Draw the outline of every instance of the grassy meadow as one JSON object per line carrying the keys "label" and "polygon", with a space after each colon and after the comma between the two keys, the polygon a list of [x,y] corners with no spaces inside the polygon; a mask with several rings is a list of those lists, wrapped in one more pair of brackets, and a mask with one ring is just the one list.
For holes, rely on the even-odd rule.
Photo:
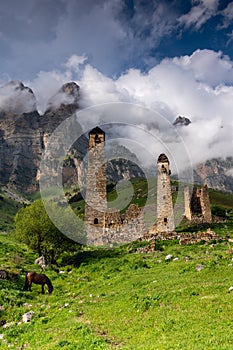
{"label": "grassy meadow", "polygon": [[[181,246],[175,242],[162,242],[157,246],[157,251],[145,254],[134,252],[138,243],[131,244],[113,249],[88,249],[71,256],[67,252],[59,262],[60,267],[47,268],[45,272],[53,282],[54,288],[53,295],[41,294],[41,286],[33,284],[31,293],[23,291],[24,277],[27,270],[34,270],[40,273],[40,268],[32,263],[36,257],[25,245],[16,244],[11,235],[0,235],[0,265],[10,272],[8,280],[1,280],[0,301],[0,320],[4,320],[10,325],[6,328],[0,327],[0,333],[4,335],[1,341],[1,349],[57,349],[156,349],[160,350],[171,349],[217,349],[233,349],[232,327],[233,323],[233,292],[227,292],[233,284],[233,244],[227,240],[218,243]],[[34,318],[29,323],[20,323],[23,314],[30,310],[35,312]],[[165,258],[169,253],[173,256],[167,262]]]}
{"label": "grassy meadow", "polygon": [[[41,272],[41,268],[33,263],[38,256],[25,245],[15,240],[13,230],[13,217],[17,209],[15,203],[2,199],[10,207],[0,206],[2,225],[0,236],[0,268],[8,271],[8,279],[0,279],[0,349],[54,350],[62,348],[68,350],[78,349],[83,350],[114,349],[135,350],[139,349],[150,350],[233,350],[233,291],[228,292],[233,283],[233,196],[215,191],[210,191],[211,204],[227,210],[228,220],[220,224],[214,223],[201,228],[196,225],[188,225],[184,222],[176,229],[180,234],[211,228],[223,238],[219,242],[213,241],[208,244],[179,245],[177,240],[156,242],[155,251],[148,253],[137,253],[136,248],[149,244],[145,242],[135,242],[113,248],[99,248],[87,247],[75,253],[65,252],[58,261],[58,266],[50,266],[44,271],[52,281],[54,290],[52,294],[41,294],[41,286],[32,284],[32,292],[23,291],[25,275],[27,271]],[[21,323],[22,316],[29,311],[34,311],[34,316],[29,323]],[[135,182],[136,192],[143,194],[139,199],[143,204],[145,194],[144,187]],[[74,208],[81,213],[83,208],[83,202],[73,203]],[[115,198],[114,192],[108,196]],[[10,232],[5,234],[5,227]],[[165,259],[170,254],[170,259]]]}

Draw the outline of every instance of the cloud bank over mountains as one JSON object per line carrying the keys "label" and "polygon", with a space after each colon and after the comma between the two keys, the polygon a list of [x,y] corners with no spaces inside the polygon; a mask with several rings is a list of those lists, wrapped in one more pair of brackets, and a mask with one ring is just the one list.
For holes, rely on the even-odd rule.
{"label": "cloud bank over mountains", "polygon": [[[114,102],[124,102],[142,106],[158,113],[167,121],[166,130],[161,130],[166,143],[171,150],[176,147],[177,139],[173,132],[174,128],[172,124],[178,115],[187,117],[193,122],[186,127],[179,127],[175,129],[183,139],[193,164],[217,157],[223,157],[232,156],[233,142],[233,120],[232,116],[233,104],[233,63],[228,56],[224,56],[221,52],[216,52],[209,50],[197,50],[191,55],[164,59],[146,73],[136,69],[131,69],[114,79],[105,75],[88,63],[88,57],[72,55],[63,65],[63,70],[49,71],[41,71],[34,80],[25,82],[34,92],[37,99],[37,105],[41,114],[45,111],[49,98],[55,95],[62,85],[68,81],[75,81],[80,87],[80,99],[79,104],[82,109],[96,105]],[[158,133],[156,115],[154,120],[153,113],[136,115],[132,114],[131,119],[155,137]],[[135,138],[139,142],[143,135],[135,129],[130,128],[125,130],[125,135],[131,139]],[[150,139],[148,138],[148,150],[150,146]],[[182,150],[179,156],[182,162]],[[0,96],[0,105],[2,100]]]}
{"label": "cloud bank over mountains", "polygon": [[[230,0],[193,0],[182,2],[175,0],[153,0],[149,2],[142,0],[96,0],[79,1],[51,0],[42,1],[32,0],[10,0],[1,4],[0,13],[0,48],[1,54],[0,77],[0,85],[16,79],[21,81],[34,91],[38,109],[41,114],[46,110],[49,99],[55,95],[56,105],[64,96],[56,94],[63,84],[74,80],[80,87],[80,107],[85,108],[98,104],[117,102],[125,102],[151,109],[163,116],[170,124],[172,131],[172,124],[178,115],[190,118],[192,122],[189,126],[176,128],[184,140],[191,158],[194,163],[211,158],[232,156],[232,139],[233,123],[232,118],[233,102],[233,22],[233,6]],[[11,85],[7,90],[0,90],[0,107],[11,105],[11,111],[16,110],[13,103],[21,104],[27,106],[27,112],[35,108],[35,101],[27,90],[17,90],[17,94]],[[148,132],[157,135],[156,122],[150,114],[150,118],[131,116]],[[167,128],[163,134],[171,149],[176,145],[176,138]],[[127,128],[129,137],[143,137],[137,131]]]}

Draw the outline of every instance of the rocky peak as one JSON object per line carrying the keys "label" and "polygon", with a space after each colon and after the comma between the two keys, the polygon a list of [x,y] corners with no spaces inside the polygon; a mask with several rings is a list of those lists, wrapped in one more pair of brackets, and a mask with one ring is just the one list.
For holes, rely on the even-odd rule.
{"label": "rocky peak", "polygon": [[173,125],[176,126],[186,126],[190,124],[191,122],[188,118],[180,116],[178,116],[174,122]]}
{"label": "rocky peak", "polygon": [[25,91],[25,90],[32,94],[33,94],[33,92],[31,88],[24,86],[24,85],[21,81],[15,80],[13,80],[11,81],[4,86],[7,87],[11,87],[16,91]]}
{"label": "rocky peak", "polygon": [[221,191],[233,193],[233,178],[232,174],[233,164],[233,157],[227,157],[226,159],[218,158],[208,160],[204,163],[198,164],[194,170],[194,178],[196,183],[203,184],[207,184],[211,188],[217,189]]}
{"label": "rocky peak", "polygon": [[61,87],[55,95],[50,98],[48,102],[48,106],[46,112],[55,110],[60,109],[66,109],[68,105],[74,109],[78,109],[79,93],[80,87],[74,82],[68,82]]}
{"label": "rocky peak", "polygon": [[72,82],[68,82],[62,86],[54,96],[49,99],[48,105],[46,110],[40,120],[40,125],[42,132],[45,138],[44,143],[46,145],[46,139],[56,128],[59,125],[66,119],[68,118],[80,108],[78,103],[79,99],[79,87],[76,83]]}
{"label": "rocky peak", "polygon": [[59,89],[68,95],[70,95],[74,97],[74,99],[78,100],[79,96],[79,92],[80,88],[75,82],[69,82],[65,84],[60,88],[62,89]]}
{"label": "rocky peak", "polygon": [[29,87],[25,86],[21,81],[13,80],[4,85],[0,87],[0,109],[2,112],[16,114],[30,113],[37,110],[36,105],[36,99],[33,92]]}

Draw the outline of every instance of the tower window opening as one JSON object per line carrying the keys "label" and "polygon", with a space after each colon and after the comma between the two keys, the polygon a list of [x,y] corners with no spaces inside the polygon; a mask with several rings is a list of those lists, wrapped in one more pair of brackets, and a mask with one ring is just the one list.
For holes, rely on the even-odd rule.
{"label": "tower window opening", "polygon": [[98,218],[95,218],[94,220],[94,224],[97,225],[98,223]]}
{"label": "tower window opening", "polygon": [[162,164],[161,169],[162,173],[167,173],[167,169],[165,168],[164,164]]}
{"label": "tower window opening", "polygon": [[167,218],[165,216],[164,221],[165,225],[167,222]]}
{"label": "tower window opening", "polygon": [[95,143],[100,143],[101,141],[98,135],[96,133],[95,138]]}

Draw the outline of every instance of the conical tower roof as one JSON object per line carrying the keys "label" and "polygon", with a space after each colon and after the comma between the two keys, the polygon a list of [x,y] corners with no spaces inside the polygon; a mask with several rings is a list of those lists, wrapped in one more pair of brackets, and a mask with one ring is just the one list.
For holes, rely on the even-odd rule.
{"label": "conical tower roof", "polygon": [[167,156],[163,153],[159,155],[158,160],[157,162],[160,163],[168,163],[169,165],[169,161]]}
{"label": "conical tower roof", "polygon": [[102,134],[106,135],[105,134],[105,133],[102,129],[97,126],[98,127],[93,128],[89,133],[89,135]]}

